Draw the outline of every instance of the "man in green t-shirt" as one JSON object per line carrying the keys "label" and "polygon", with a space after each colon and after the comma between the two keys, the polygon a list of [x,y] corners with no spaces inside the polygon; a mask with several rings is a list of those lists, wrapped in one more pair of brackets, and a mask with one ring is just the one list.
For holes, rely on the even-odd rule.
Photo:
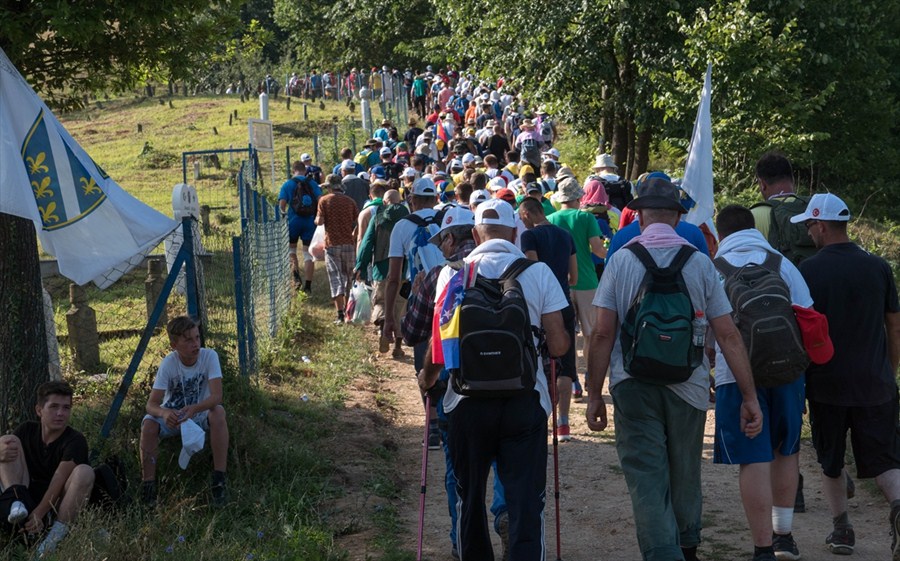
{"label": "man in green t-shirt", "polygon": [[571,297],[585,342],[584,349],[592,331],[594,314],[592,301],[598,285],[598,281],[591,254],[604,258],[607,250],[603,246],[600,228],[595,218],[589,213],[579,211],[580,201],[585,194],[569,167],[562,167],[557,175],[557,190],[552,199],[560,204],[561,209],[546,218],[549,222],[566,230],[571,234],[575,242],[578,271],[577,283],[571,287]]}

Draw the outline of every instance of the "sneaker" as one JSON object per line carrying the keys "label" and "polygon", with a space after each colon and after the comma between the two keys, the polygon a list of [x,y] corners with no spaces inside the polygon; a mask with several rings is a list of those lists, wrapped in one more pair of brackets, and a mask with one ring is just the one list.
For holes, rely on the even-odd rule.
{"label": "sneaker", "polygon": [[212,504],[215,507],[222,507],[226,505],[228,501],[226,483],[224,475],[220,475],[216,472],[214,472],[211,486]]}
{"label": "sneaker", "polygon": [[795,541],[791,533],[785,534],[773,534],[772,540],[774,551],[774,558],[780,560],[788,560],[795,561],[800,559],[800,554]]}
{"label": "sneaker", "polygon": [[566,442],[571,440],[570,429],[569,424],[564,424],[557,427],[557,433],[559,441]]}
{"label": "sneaker", "polygon": [[68,531],[68,526],[60,521],[55,521],[43,541],[38,545],[36,558],[40,559],[49,555],[55,551],[58,545],[66,535]]}
{"label": "sneaker", "polygon": [[10,524],[14,525],[26,519],[28,515],[28,511],[24,504],[20,501],[14,501],[10,507],[9,514],[7,519]]}
{"label": "sneaker", "polygon": [[761,553],[753,557],[753,561],[778,561],[776,555],[772,553],[764,552],[766,553]]}
{"label": "sneaker", "polygon": [[158,490],[156,480],[152,480],[150,481],[142,481],[141,490],[141,499],[143,504],[150,507],[156,506]]}
{"label": "sneaker", "polygon": [[501,561],[509,561],[509,516],[508,512],[502,512],[495,520],[495,529],[500,538],[502,547],[502,552]]}
{"label": "sneaker", "polygon": [[844,555],[849,555],[853,553],[855,542],[855,534],[852,528],[845,528],[843,529],[835,529],[826,539],[826,545],[833,554]]}
{"label": "sneaker", "polygon": [[382,336],[379,339],[379,353],[387,353],[390,349],[391,342],[389,338],[386,338]]}
{"label": "sneaker", "polygon": [[392,358],[396,359],[400,359],[406,356],[406,355],[402,347],[402,343],[398,340],[392,352]]}
{"label": "sneaker", "polygon": [[437,450],[441,449],[441,437],[440,432],[436,425],[430,428],[427,441],[427,445],[429,450]]}
{"label": "sneaker", "polygon": [[900,509],[894,508],[891,513],[890,519],[891,527],[890,535],[892,536],[892,543],[891,548],[893,561],[900,561]]}
{"label": "sneaker", "polygon": [[583,389],[577,378],[573,382],[573,398],[577,399],[581,399],[583,396]]}

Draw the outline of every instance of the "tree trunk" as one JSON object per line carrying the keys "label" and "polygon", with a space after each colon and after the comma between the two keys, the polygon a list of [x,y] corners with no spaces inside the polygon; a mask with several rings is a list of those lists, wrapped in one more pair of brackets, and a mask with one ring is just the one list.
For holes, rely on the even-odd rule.
{"label": "tree trunk", "polygon": [[47,343],[45,331],[39,259],[34,224],[30,221],[0,212],[0,264],[0,325],[0,432],[5,433],[23,420],[35,418],[34,404],[36,387],[49,379]]}
{"label": "tree trunk", "polygon": [[628,178],[632,177],[634,167],[635,147],[635,137],[636,137],[634,120],[632,115],[629,115],[628,122],[628,147],[627,160],[624,172],[620,174],[623,177]]}
{"label": "tree trunk", "polygon": [[649,162],[649,150],[652,137],[652,130],[649,128],[637,132],[634,150],[634,158],[629,179],[634,180],[647,170]]}
{"label": "tree trunk", "polygon": [[624,170],[627,161],[628,151],[628,130],[626,118],[624,111],[618,111],[616,115],[616,120],[613,129],[612,144],[611,148],[614,159],[620,170]]}

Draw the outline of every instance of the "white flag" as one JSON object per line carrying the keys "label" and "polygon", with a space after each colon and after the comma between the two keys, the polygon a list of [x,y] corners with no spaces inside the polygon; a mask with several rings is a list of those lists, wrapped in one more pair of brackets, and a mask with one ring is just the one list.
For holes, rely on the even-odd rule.
{"label": "white flag", "polygon": [[710,107],[711,97],[711,73],[712,65],[708,64],[699,106],[689,147],[682,188],[696,203],[685,216],[685,220],[698,226],[712,219],[714,211],[713,180],[713,161]]}
{"label": "white flag", "polygon": [[129,195],[96,164],[69,134],[12,64],[0,48],[0,211],[34,221],[43,249],[57,258],[61,274],[81,285],[93,280],[100,288],[105,288],[142,261],[144,256],[177,226],[176,222]]}

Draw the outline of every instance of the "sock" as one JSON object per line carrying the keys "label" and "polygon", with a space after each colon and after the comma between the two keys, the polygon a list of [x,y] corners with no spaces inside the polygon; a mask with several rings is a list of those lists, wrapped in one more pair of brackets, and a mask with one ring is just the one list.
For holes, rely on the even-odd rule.
{"label": "sock", "polygon": [[793,511],[793,507],[779,507],[773,506],[772,511],[772,521],[774,534],[790,534],[792,529]]}
{"label": "sock", "polygon": [[774,547],[770,545],[770,546],[763,547],[755,546],[754,549],[754,557],[755,557],[761,554],[770,554],[774,555]]}
{"label": "sock", "polygon": [[852,529],[852,525],[849,521],[848,513],[846,511],[838,516],[833,518],[833,523],[834,529],[838,530],[843,529]]}
{"label": "sock", "polygon": [[559,416],[558,419],[557,426],[568,425],[568,417],[566,416]]}

